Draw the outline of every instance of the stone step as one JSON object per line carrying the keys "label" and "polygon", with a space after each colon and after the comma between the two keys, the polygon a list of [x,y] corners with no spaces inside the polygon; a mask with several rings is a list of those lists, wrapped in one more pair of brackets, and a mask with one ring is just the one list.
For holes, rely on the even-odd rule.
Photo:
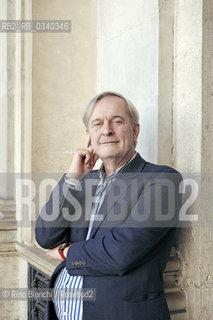
{"label": "stone step", "polygon": [[16,230],[18,225],[17,222],[18,221],[9,221],[1,220],[0,218],[0,231],[7,230]]}
{"label": "stone step", "polygon": [[173,272],[171,273],[178,272],[180,270],[181,264],[179,257],[176,255],[174,256],[170,256],[170,257],[166,266],[164,273],[167,274],[165,273],[169,273]]}
{"label": "stone step", "polygon": [[12,229],[6,230],[1,230],[0,228],[0,243],[12,243],[16,242],[17,238],[17,231],[15,230],[10,230]]}
{"label": "stone step", "polygon": [[173,246],[171,250],[170,256],[176,256],[177,254],[176,248]]}
{"label": "stone step", "polygon": [[16,212],[14,211],[10,211],[12,210],[8,211],[0,210],[1,214],[2,219],[1,217],[1,219],[6,220],[15,220],[16,218]]}
{"label": "stone step", "polygon": [[164,291],[165,291],[166,294],[169,293],[181,292],[181,288],[178,286],[174,286],[172,287],[165,287]]}
{"label": "stone step", "polygon": [[0,242],[0,256],[6,256],[8,257],[12,255],[14,258],[14,255],[18,255],[18,254],[15,248],[15,244],[13,243],[6,242],[2,242],[1,244]]}
{"label": "stone step", "polygon": [[185,320],[189,319],[187,317],[187,312],[184,310],[176,313],[170,313],[171,316],[171,320]]}
{"label": "stone step", "polygon": [[172,292],[166,293],[166,298],[169,308],[170,312],[174,314],[175,314],[181,311],[182,313],[185,309],[186,311],[186,302],[185,295],[183,291],[179,291],[181,292]]}
{"label": "stone step", "polygon": [[173,292],[179,292],[181,290],[178,284],[177,279],[177,275],[175,274],[171,275],[167,274],[164,274],[164,285],[165,291],[166,293]]}
{"label": "stone step", "polygon": [[1,210],[0,213],[0,230],[13,230],[17,229],[17,223],[16,219],[15,212],[11,211],[5,211]]}
{"label": "stone step", "polygon": [[15,200],[8,200],[0,199],[0,211],[6,211],[4,212],[10,211],[15,212],[16,208],[16,205]]}

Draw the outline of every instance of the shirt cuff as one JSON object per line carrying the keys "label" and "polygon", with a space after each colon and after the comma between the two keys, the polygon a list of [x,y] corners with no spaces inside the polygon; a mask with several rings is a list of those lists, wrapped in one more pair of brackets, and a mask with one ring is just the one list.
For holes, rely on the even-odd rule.
{"label": "shirt cuff", "polygon": [[81,181],[79,181],[76,179],[71,179],[73,180],[66,178],[66,173],[64,176],[64,180],[68,187],[69,187],[74,190],[79,191],[81,190]]}

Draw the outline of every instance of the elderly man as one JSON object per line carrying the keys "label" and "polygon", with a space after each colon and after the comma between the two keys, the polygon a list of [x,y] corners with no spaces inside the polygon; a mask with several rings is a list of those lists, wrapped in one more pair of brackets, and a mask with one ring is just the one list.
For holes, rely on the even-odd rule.
{"label": "elderly man", "polygon": [[[170,167],[156,165],[145,161],[135,150],[140,127],[138,113],[133,104],[120,94],[112,92],[104,92],[95,97],[88,105],[83,118],[88,138],[87,146],[74,152],[72,162],[68,173],[64,175],[52,193],[49,200],[42,210],[36,224],[36,240],[43,248],[50,249],[46,254],[51,258],[61,261],[51,277],[49,286],[56,289],[77,290],[81,293],[77,298],[62,299],[60,295],[56,295],[55,300],[47,303],[45,319],[86,320],[169,320],[170,316],[164,294],[163,281],[163,272],[169,257],[174,240],[177,215],[180,204],[180,196],[178,192],[178,187],[181,180],[180,174]],[[86,288],[91,289],[93,299],[85,299],[84,295]],[[92,170],[98,158],[102,161],[101,170]]]}

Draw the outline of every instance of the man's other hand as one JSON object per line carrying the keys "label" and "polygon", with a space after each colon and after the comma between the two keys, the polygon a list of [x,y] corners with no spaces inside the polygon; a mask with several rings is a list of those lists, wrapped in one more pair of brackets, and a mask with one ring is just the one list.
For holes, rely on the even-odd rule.
{"label": "man's other hand", "polygon": [[[60,245],[52,249],[48,250],[46,254],[47,254],[48,258],[57,260],[61,262],[65,260],[60,256],[60,255],[58,251],[59,247],[63,244],[60,244]],[[63,253],[66,258],[67,256],[67,252],[68,250],[71,245],[71,243],[68,247],[64,248]]]}

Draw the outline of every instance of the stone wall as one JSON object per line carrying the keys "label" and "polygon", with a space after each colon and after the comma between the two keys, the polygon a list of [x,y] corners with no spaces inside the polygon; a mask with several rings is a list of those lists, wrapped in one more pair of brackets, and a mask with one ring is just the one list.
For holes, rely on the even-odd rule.
{"label": "stone wall", "polygon": [[111,1],[110,5],[108,0],[101,0],[98,6],[98,54],[97,77],[97,84],[98,92],[108,90],[117,91],[127,96],[136,106],[140,112],[141,133],[138,139],[137,149],[142,152],[144,158],[151,161],[157,161],[157,136],[158,126],[157,122],[158,116],[157,104],[158,98],[158,73],[159,27],[159,9],[157,0],[146,0],[142,1],[138,0],[129,1],[117,0]]}
{"label": "stone wall", "polygon": [[[15,243],[27,244],[30,249],[35,245],[34,236],[34,225],[30,223],[26,226],[25,222],[30,220],[28,208],[22,206],[22,199],[16,199],[14,173],[21,174],[28,173],[27,178],[31,178],[31,173],[59,172],[63,173],[68,170],[71,160],[73,149],[85,144],[85,135],[83,126],[81,121],[82,113],[88,100],[93,97],[96,92],[96,0],[62,1],[41,1],[1,0],[0,5],[0,20],[23,20],[40,19],[72,20],[72,28],[71,33],[0,33],[0,44],[0,100],[1,104],[0,113],[0,170],[1,174],[0,185],[0,210],[1,226],[0,234],[1,288],[27,288],[27,278],[28,262],[32,261],[31,250],[27,251],[27,256],[22,255],[19,247],[15,247]],[[27,319],[27,301],[0,301],[1,319],[22,320]],[[22,214],[24,225],[14,223],[15,215]],[[5,272],[10,275],[5,278]]]}
{"label": "stone wall", "polygon": [[87,103],[96,92],[96,0],[88,1],[87,0],[71,1],[62,1],[33,1],[32,13],[33,19],[43,19],[72,20],[71,33],[39,33],[34,35],[33,40],[32,90],[33,111],[32,116],[33,120],[32,131],[32,172],[65,172],[69,167],[71,160],[73,150],[78,147],[85,145],[85,131],[82,121],[82,114]]}

